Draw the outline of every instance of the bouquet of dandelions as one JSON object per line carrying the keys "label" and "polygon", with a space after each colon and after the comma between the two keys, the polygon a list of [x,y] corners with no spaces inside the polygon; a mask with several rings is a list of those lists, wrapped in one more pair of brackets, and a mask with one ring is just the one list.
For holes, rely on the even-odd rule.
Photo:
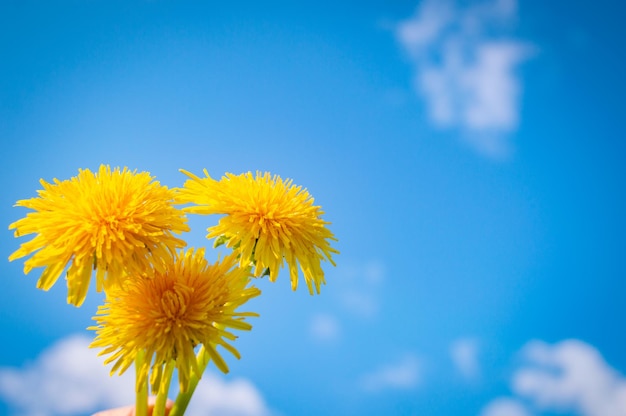
{"label": "bouquet of dandelions", "polygon": [[[94,271],[97,291],[105,291],[105,300],[93,318],[97,325],[90,328],[96,335],[91,347],[101,348],[99,355],[106,355],[105,365],[113,363],[111,373],[123,373],[134,363],[136,371],[136,416],[147,415],[149,388],[156,397],[152,415],[165,415],[169,387],[174,369],[178,371],[179,392],[169,416],[182,415],[209,361],[225,374],[229,369],[220,352],[222,348],[239,359],[239,352],[229,343],[237,338],[231,330],[250,330],[251,326],[245,319],[259,314],[238,310],[250,299],[262,293],[251,284],[254,277],[267,276],[273,282],[286,261],[289,270],[292,289],[296,290],[300,268],[311,294],[319,293],[321,284],[325,283],[321,261],[333,262],[332,255],[339,252],[329,245],[336,238],[326,227],[329,223],[320,218],[323,213],[306,190],[269,173],[227,174],[219,180],[212,179],[205,169],[203,178],[181,169],[188,178],[182,188],[167,189],[148,173],[102,165],[96,174],[85,168],[69,180],[40,181],[44,189],[38,191],[38,197],[18,201],[16,205],[34,210],[8,227],[19,237],[34,233],[34,238],[24,243],[9,257],[10,261],[30,255],[23,265],[25,274],[38,267],[44,268],[36,287],[50,290],[65,269],[69,303],[78,307],[84,302]],[[215,240],[214,246],[223,245],[232,251],[212,265],[206,261],[204,248],[187,248],[180,234],[189,231],[186,214],[220,214],[218,224],[208,228],[207,238]]]}

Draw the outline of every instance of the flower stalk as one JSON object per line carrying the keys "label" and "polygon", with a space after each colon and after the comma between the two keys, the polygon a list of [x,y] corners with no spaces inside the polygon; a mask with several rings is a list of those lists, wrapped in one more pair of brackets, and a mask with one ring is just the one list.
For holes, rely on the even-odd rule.
{"label": "flower stalk", "polygon": [[137,352],[135,359],[136,379],[135,383],[136,390],[135,416],[148,416],[148,385],[147,380],[142,371],[142,369],[145,363],[145,351],[141,350]]}
{"label": "flower stalk", "polygon": [[210,357],[203,345],[197,355],[197,362],[200,372],[197,374],[192,372],[187,390],[178,394],[169,416],[182,416],[186,410],[193,394],[203,373],[205,370],[210,360]]}
{"label": "flower stalk", "polygon": [[170,360],[166,365],[164,371],[160,384],[152,416],[165,416],[166,405],[167,401],[170,384],[175,366],[175,360]]}

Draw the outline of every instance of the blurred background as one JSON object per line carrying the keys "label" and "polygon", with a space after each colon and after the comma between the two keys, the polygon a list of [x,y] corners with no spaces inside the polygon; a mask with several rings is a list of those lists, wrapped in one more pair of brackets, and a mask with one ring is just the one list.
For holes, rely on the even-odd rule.
{"label": "blurred background", "polygon": [[[211,365],[192,401],[190,414],[218,416],[321,415],[470,415],[493,416],[564,415],[604,416],[626,415],[626,337],[623,326],[626,231],[624,112],[626,56],[623,44],[623,6],[610,0],[592,2],[491,0],[467,1],[412,0],[343,2],[61,1],[0,1],[0,212],[5,229],[0,238],[2,288],[0,295],[0,415],[80,415],[133,402],[133,375],[111,378],[96,351],[86,348],[94,334],[86,330],[103,296],[92,291],[81,309],[67,305],[63,280],[47,293],[34,288],[41,269],[23,275],[23,259],[8,263],[8,256],[30,237],[16,239],[7,226],[27,213],[14,202],[36,196],[40,180],[69,179],[81,168],[97,169],[101,163],[149,172],[165,186],[180,187],[185,179],[178,169],[220,177],[227,172],[270,171],[309,189],[339,241],[336,267],[324,264],[327,283],[320,296],[310,296],[304,286],[292,293],[286,273],[273,284],[264,279],[257,282],[264,294],[247,305],[261,315],[235,343],[243,358],[226,357],[232,372],[223,376]],[[189,246],[209,246],[204,236],[211,219],[190,217]]]}

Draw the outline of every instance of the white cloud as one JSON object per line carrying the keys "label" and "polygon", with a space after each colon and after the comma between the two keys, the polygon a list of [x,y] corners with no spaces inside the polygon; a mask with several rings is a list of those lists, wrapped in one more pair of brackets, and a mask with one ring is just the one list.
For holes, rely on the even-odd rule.
{"label": "white cloud", "polygon": [[478,357],[479,351],[479,345],[477,340],[472,338],[464,338],[454,341],[450,348],[450,354],[453,362],[456,368],[463,377],[467,380],[476,380],[480,375],[480,365]]}
{"label": "white cloud", "polygon": [[[483,409],[481,416],[513,416],[530,414],[528,411],[570,413],[582,416],[626,416],[626,379],[607,364],[596,348],[579,340],[566,340],[553,345],[540,341],[531,341],[522,350],[522,364],[512,375],[512,391],[516,395],[516,399],[496,399]],[[512,409],[507,413],[507,405]],[[522,406],[522,402],[527,403],[526,407]],[[502,413],[496,412],[503,407]]]}
{"label": "white cloud", "polygon": [[420,368],[420,364],[417,358],[412,355],[407,355],[398,362],[388,365],[383,366],[376,370],[362,377],[359,384],[361,388],[367,391],[374,392],[390,389],[413,389],[419,385],[421,377]]}
{"label": "white cloud", "polygon": [[340,334],[340,328],[339,323],[334,316],[326,314],[318,314],[311,319],[310,330],[311,336],[318,341],[327,342],[336,340]]}
{"label": "white cloud", "polygon": [[421,3],[414,16],[395,27],[396,37],[408,54],[414,65],[415,75],[414,81],[417,92],[426,99],[429,117],[434,124],[443,128],[459,128],[474,147],[488,156],[499,157],[507,154],[509,146],[506,135],[516,129],[519,121],[519,100],[522,88],[516,70],[519,64],[530,56],[531,46],[507,36],[516,17],[517,5],[515,0],[486,0],[465,8],[458,7],[452,1],[426,0]]}
{"label": "white cloud", "polygon": [[[97,356],[97,350],[87,348],[91,339],[81,335],[76,335],[61,340],[42,352],[32,363],[27,364],[22,368],[0,368],[0,398],[9,405],[16,415],[25,416],[54,416],[85,415],[98,411],[134,403],[134,372],[131,367],[123,376],[109,376],[109,368],[103,365],[104,358]],[[266,416],[270,413],[260,393],[248,380],[240,379],[226,383],[207,372],[197,387],[188,410],[188,415],[237,416]]]}
{"label": "white cloud", "polygon": [[99,410],[134,403],[134,378],[131,372],[122,376],[109,377],[109,371],[103,364],[103,359],[97,356],[97,351],[88,348],[90,340],[83,336],[71,336],[56,343],[43,352],[34,362],[20,369],[0,368],[0,397],[21,415],[26,416],[69,415],[82,415]]}
{"label": "white cloud", "polygon": [[585,416],[626,416],[626,379],[609,366],[595,348],[579,340],[567,340],[554,345],[550,345],[540,341],[533,341],[526,346],[523,353],[528,362],[527,366],[517,371],[513,378],[513,389],[515,393],[527,399],[540,409],[562,411],[573,411]]}
{"label": "white cloud", "polygon": [[485,408],[481,411],[480,416],[530,416],[531,414],[525,407],[522,403],[515,399],[509,398],[498,398],[489,403]]}
{"label": "white cloud", "polygon": [[230,382],[226,382],[211,373],[205,373],[202,378],[195,391],[186,414],[190,416],[269,416],[271,413],[266,404],[261,394],[252,383],[244,379],[236,379]]}

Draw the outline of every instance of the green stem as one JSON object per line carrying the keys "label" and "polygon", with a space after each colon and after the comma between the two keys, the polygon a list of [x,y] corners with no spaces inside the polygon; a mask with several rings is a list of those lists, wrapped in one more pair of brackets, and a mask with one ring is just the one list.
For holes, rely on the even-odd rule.
{"label": "green stem", "polygon": [[141,370],[144,364],[145,358],[145,350],[140,350],[137,354],[135,359],[136,377],[136,392],[135,415],[138,416],[148,416],[148,384],[146,379],[141,377]]}
{"label": "green stem", "polygon": [[179,392],[169,416],[183,416],[185,411],[201,377],[205,370],[210,358],[204,346],[202,346],[197,355],[197,361],[199,369],[199,375],[192,371],[190,377],[188,387],[185,392]]}
{"label": "green stem", "polygon": [[166,365],[163,376],[161,380],[158,393],[153,411],[153,416],[165,416],[165,410],[170,384],[172,377],[173,371],[175,367],[175,360],[170,360]]}

